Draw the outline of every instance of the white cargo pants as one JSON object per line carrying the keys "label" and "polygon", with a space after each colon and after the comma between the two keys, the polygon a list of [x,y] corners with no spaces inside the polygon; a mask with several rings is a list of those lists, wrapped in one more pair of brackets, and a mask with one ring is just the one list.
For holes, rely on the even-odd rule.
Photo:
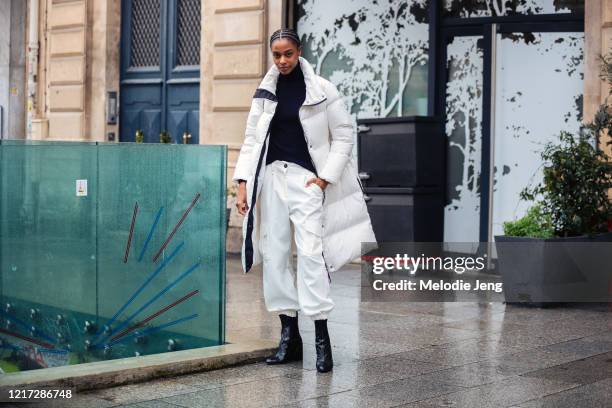
{"label": "white cargo pants", "polygon": [[[323,258],[322,241],[322,207],[324,194],[320,187],[314,183],[306,187],[306,180],[317,176],[297,164],[277,160],[266,166],[265,174],[260,198],[261,210],[260,248],[263,256],[263,287],[265,303],[268,311],[294,316],[298,310],[315,320],[325,319],[335,305],[330,298],[330,282]],[[293,271],[291,248],[291,224],[293,224],[295,241],[297,249],[297,274]]]}

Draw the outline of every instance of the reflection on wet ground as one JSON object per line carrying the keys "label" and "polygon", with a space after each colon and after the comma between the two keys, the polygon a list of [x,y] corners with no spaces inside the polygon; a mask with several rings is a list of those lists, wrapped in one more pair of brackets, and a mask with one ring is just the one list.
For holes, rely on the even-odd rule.
{"label": "reflection on wet ground", "polygon": [[[515,407],[578,407],[609,406],[612,389],[612,319],[608,306],[568,307],[537,309],[506,305],[502,303],[360,302],[360,271],[356,265],[332,274],[332,291],[336,306],[329,323],[334,351],[335,368],[332,373],[318,374],[314,366],[314,325],[307,319],[300,319],[300,328],[305,344],[304,361],[283,366],[267,366],[261,363],[119,387],[83,394],[73,401],[74,406],[101,407],[255,407],[278,406],[309,407]],[[279,325],[277,317],[266,312],[262,296],[261,269],[242,275],[238,259],[228,259],[227,314],[227,341],[234,342],[247,338],[278,339]]]}

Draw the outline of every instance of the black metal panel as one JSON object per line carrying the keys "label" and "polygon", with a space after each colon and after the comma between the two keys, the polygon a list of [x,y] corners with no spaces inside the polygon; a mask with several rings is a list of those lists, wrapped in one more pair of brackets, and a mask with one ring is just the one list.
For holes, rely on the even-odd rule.
{"label": "black metal panel", "polygon": [[483,95],[482,118],[481,170],[480,181],[480,213],[479,236],[480,242],[488,242],[489,228],[489,205],[491,198],[489,195],[489,186],[493,176],[491,173],[491,149],[492,131],[491,124],[492,108],[491,104],[492,98],[492,71],[493,57],[492,44],[495,39],[492,32],[492,26],[487,26],[484,33],[483,61],[484,65],[483,74]]}
{"label": "black metal panel", "polygon": [[449,17],[441,19],[441,25],[445,27],[456,27],[479,26],[491,24],[518,23],[550,23],[555,24],[567,22],[584,22],[584,14],[580,13],[563,13],[559,14],[524,15],[485,17],[459,18]]}
{"label": "black metal panel", "polygon": [[438,79],[440,76],[440,67],[437,62],[440,52],[438,48],[440,45],[438,41],[440,34],[440,22],[442,6],[441,2],[437,0],[431,0],[429,4],[428,16],[429,28],[429,41],[428,64],[428,116],[439,116],[443,113],[438,111],[436,101],[436,97],[440,91],[440,83]]}
{"label": "black metal panel", "polygon": [[361,179],[364,187],[398,187],[443,186],[445,163],[440,159],[444,157],[445,143],[444,131],[439,119],[428,117],[401,117],[403,118],[363,119],[358,120],[360,131],[358,140],[359,160],[359,172],[367,175]]}
{"label": "black metal panel", "polygon": [[387,193],[381,193],[379,188],[376,193],[366,189],[366,200],[377,242],[441,242],[443,238],[443,214],[444,204],[441,192],[405,194]]}

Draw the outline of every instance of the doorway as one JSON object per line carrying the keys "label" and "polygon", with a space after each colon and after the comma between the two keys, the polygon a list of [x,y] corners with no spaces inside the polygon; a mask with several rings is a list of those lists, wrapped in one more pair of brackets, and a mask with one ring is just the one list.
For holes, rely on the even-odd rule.
{"label": "doorway", "polygon": [[171,143],[199,144],[200,39],[201,35],[201,0],[123,0],[122,5],[120,129],[120,142],[135,142],[136,131],[142,131],[144,142],[152,143],[160,142],[160,132],[167,132]]}
{"label": "doorway", "polygon": [[437,108],[445,116],[447,143],[446,161],[447,170],[444,242],[492,242],[494,236],[503,234],[503,222],[522,217],[531,204],[519,199],[520,191],[529,184],[539,182],[541,174],[539,153],[547,142],[554,141],[561,131],[578,132],[582,115],[584,22],[569,14],[564,21],[556,15],[554,22],[549,22],[540,16],[525,16],[523,21],[488,18],[472,22],[454,19],[440,30],[440,63],[445,67],[440,74],[442,86],[438,95]]}

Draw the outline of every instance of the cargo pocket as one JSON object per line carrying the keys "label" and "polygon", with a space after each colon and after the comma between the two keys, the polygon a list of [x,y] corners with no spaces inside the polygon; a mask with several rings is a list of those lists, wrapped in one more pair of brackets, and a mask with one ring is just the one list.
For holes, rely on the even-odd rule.
{"label": "cargo pocket", "polygon": [[268,230],[267,228],[263,228],[260,232],[259,246],[260,252],[262,256],[262,259],[267,259],[269,253],[267,249],[269,241],[268,238]]}
{"label": "cargo pocket", "polygon": [[[311,183],[308,187],[305,187],[308,192],[309,189],[311,193],[318,197],[322,200],[324,199],[324,190],[319,186],[315,183]],[[304,185],[305,185],[307,181],[313,178],[316,178],[316,175],[312,174],[313,175],[309,175],[304,178]]]}
{"label": "cargo pocket", "polygon": [[324,202],[325,196],[325,192],[317,184],[313,183],[308,188],[315,190],[314,193],[315,197],[322,203]]}
{"label": "cargo pocket", "polygon": [[316,220],[308,220],[301,225],[301,230],[299,233],[299,240],[297,243],[298,251],[304,255],[311,256],[320,256],[322,252],[322,225],[320,221]]}

